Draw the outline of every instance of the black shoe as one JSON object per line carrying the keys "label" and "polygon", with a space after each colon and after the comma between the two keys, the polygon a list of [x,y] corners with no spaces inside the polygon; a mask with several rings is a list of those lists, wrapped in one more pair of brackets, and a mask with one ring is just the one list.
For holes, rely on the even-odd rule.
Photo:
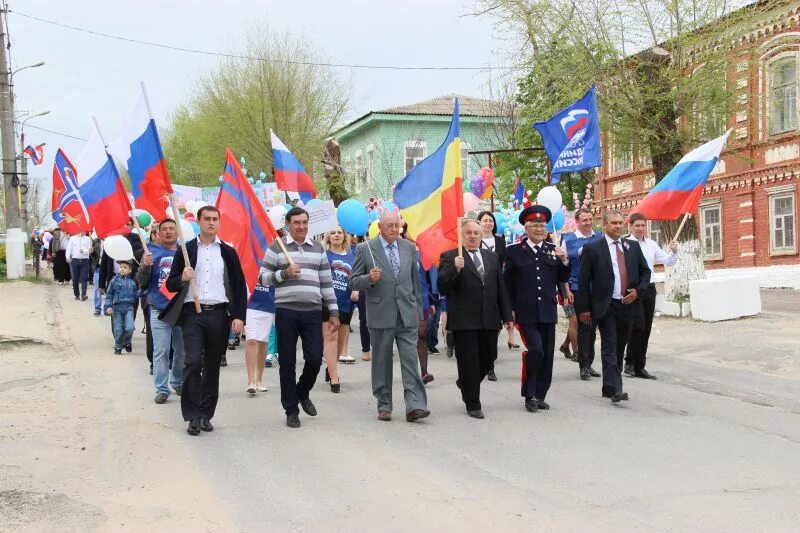
{"label": "black shoe", "polygon": [[468,410],[467,413],[470,417],[478,419],[484,419],[485,417],[483,412],[479,409],[475,410]]}
{"label": "black shoe", "polygon": [[182,386],[176,386],[178,387],[173,387],[173,389],[175,393],[177,396],[181,396],[182,392]]}
{"label": "black shoe", "polygon": [[526,399],[525,402],[525,407],[529,412],[533,412],[534,413],[538,411],[539,407],[539,406],[538,402],[534,399]]}
{"label": "black shoe", "polygon": [[287,415],[286,424],[288,427],[293,428],[299,428],[301,425],[298,414],[294,413],[295,414],[291,414]]}
{"label": "black shoe", "polygon": [[227,348],[229,350],[234,350],[236,349],[236,345],[233,343],[228,343]]}
{"label": "black shoe", "polygon": [[153,375],[153,368],[152,364],[150,365],[149,374],[152,375]]}
{"label": "black shoe", "polygon": [[94,316],[99,316],[101,315],[100,311],[94,311]]}
{"label": "black shoe", "polygon": [[157,404],[162,404],[166,403],[168,396],[166,393],[160,392],[156,394],[154,401]]}
{"label": "black shoe", "polygon": [[200,428],[202,431],[209,432],[213,431],[214,428],[210,422],[210,419],[204,417],[200,419]]}
{"label": "black shoe", "polygon": [[334,393],[340,393],[341,388],[340,387],[340,383],[332,383],[330,384],[331,392]]}
{"label": "black shoe", "polygon": [[454,355],[454,347],[452,346],[447,346],[446,349],[446,355],[448,358],[452,358]]}
{"label": "black shoe", "polygon": [[611,402],[614,403],[618,403],[622,400],[628,400],[629,398],[628,394],[625,392],[620,392],[622,393],[617,393],[611,396]]}
{"label": "black shoe", "polygon": [[487,374],[487,379],[490,381],[496,382],[498,379],[494,371],[495,370],[490,370]]}
{"label": "black shoe", "polygon": [[634,369],[632,364],[626,363],[624,366],[624,374],[630,377],[634,377],[635,375]]}
{"label": "black shoe", "polygon": [[434,345],[434,347],[430,347],[428,348],[429,354],[433,354],[437,355],[441,353],[440,352]]}
{"label": "black shoe", "polygon": [[85,301],[89,298],[85,295],[84,295],[83,296],[82,295],[80,299],[81,301]]}
{"label": "black shoe", "polygon": [[80,297],[76,295],[75,298],[76,301],[79,301],[80,299]]}
{"label": "black shoe", "polygon": [[199,419],[195,419],[190,421],[187,429],[187,433],[191,435],[195,436],[199,435],[201,430],[200,426],[200,422]]}
{"label": "black shoe", "polygon": [[585,380],[590,380],[591,376],[589,368],[581,368],[580,371],[580,379]]}
{"label": "black shoe", "polygon": [[547,403],[543,400],[536,400],[539,409],[542,410],[549,410],[550,408],[549,404]]}
{"label": "black shoe", "polygon": [[641,371],[637,372],[635,372],[635,377],[646,379],[656,380],[657,379],[654,375],[649,373],[647,370],[643,369]]}
{"label": "black shoe", "polygon": [[132,345],[130,344],[126,344],[124,347],[124,348],[127,353],[131,353],[132,351]]}
{"label": "black shoe", "polygon": [[572,359],[573,357],[570,351],[569,346],[565,346],[563,345],[558,348],[567,359]]}
{"label": "black shoe", "polygon": [[115,348],[114,350],[114,354],[119,355],[123,352],[121,351],[123,350]]}
{"label": "black shoe", "polygon": [[303,410],[307,415],[312,416],[317,416],[317,411],[314,405],[309,398],[300,401],[300,405]]}
{"label": "black shoe", "polygon": [[595,370],[591,367],[589,367],[588,370],[591,377],[601,377],[601,374]]}
{"label": "black shoe", "polygon": [[220,362],[220,366],[223,367],[227,366],[227,358],[224,356],[223,355]]}

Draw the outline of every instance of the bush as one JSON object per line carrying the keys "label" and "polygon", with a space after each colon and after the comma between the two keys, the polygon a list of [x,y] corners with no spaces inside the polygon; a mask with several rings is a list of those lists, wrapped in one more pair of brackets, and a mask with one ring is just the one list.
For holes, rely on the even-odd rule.
{"label": "bush", "polygon": [[0,243],[0,263],[5,264],[6,262],[6,244],[4,243]]}

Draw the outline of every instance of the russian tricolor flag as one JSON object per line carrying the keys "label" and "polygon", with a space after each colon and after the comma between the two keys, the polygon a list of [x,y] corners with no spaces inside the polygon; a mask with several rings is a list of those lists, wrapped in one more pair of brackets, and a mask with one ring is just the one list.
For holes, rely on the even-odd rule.
{"label": "russian tricolor flag", "polygon": [[30,159],[34,166],[40,165],[43,161],[44,153],[44,149],[45,143],[35,146],[30,145],[25,148],[24,152]]}
{"label": "russian tricolor flag", "polygon": [[728,130],[724,135],[709,142],[693,150],[684,156],[678,163],[638,204],[630,213],[641,213],[651,220],[676,220],[684,215],[695,211],[710,174],[717,163],[731,130]]}
{"label": "russian tricolor flag", "polygon": [[126,115],[122,137],[114,143],[113,151],[121,159],[125,161],[131,182],[133,196],[136,208],[146,210],[157,220],[161,220],[169,204],[167,195],[173,193],[155,122],[151,117],[143,83],[135,101]]}
{"label": "russian tricolor flag", "polygon": [[106,151],[102,138],[95,122],[91,135],[77,161],[77,166],[80,195],[88,212],[97,234],[101,239],[111,235],[124,233],[126,224],[129,219],[131,207],[114,162]]}
{"label": "russian tricolor flag", "polygon": [[514,192],[514,201],[516,204],[518,209],[522,209],[528,207],[532,204],[530,200],[522,182],[520,178],[518,178],[515,185]]}
{"label": "russian tricolor flag", "polygon": [[273,156],[273,164],[275,172],[275,178],[278,188],[288,193],[297,193],[302,201],[306,203],[310,200],[316,197],[316,189],[310,177],[303,168],[296,158],[276,135],[271,129],[270,131]]}

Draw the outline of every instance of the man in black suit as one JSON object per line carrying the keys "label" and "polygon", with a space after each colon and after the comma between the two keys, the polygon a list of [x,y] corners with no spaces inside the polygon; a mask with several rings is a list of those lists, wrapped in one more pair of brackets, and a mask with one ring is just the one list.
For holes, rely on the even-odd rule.
{"label": "man in black suit", "polygon": [[464,247],[461,253],[456,249],[441,254],[438,276],[438,288],[445,295],[448,303],[448,328],[454,335],[458,374],[458,384],[469,416],[480,419],[484,418],[480,400],[480,384],[492,368],[497,355],[497,339],[502,323],[511,323],[511,309],[498,259],[494,252],[481,248],[481,228],[477,221],[465,218],[460,226]]}
{"label": "man in black suit", "polygon": [[566,251],[546,241],[547,233],[546,225],[552,217],[549,208],[536,204],[523,210],[518,221],[524,226],[527,237],[517,244],[507,247],[504,274],[506,284],[513,303],[514,321],[517,325],[526,348],[523,357],[521,394],[525,399],[525,406],[528,411],[535,412],[551,408],[545,398],[551,384],[555,344],[555,325],[557,321],[557,306],[556,293],[558,285],[568,283],[570,273]]}
{"label": "man in black suit", "polygon": [[[239,259],[235,250],[217,237],[220,220],[219,210],[211,206],[204,206],[196,213],[200,231],[198,237],[186,243],[190,265],[186,266],[181,249],[176,252],[166,286],[169,291],[177,293],[158,317],[162,321],[182,327],[185,352],[181,401],[182,416],[189,422],[187,432],[191,435],[199,435],[200,431],[212,431],[211,419],[214,415],[219,395],[219,377],[221,360],[226,351],[229,332],[241,333],[246,315],[247,290]],[[193,284],[200,302],[201,312],[197,312],[194,301]]]}
{"label": "man in black suit", "polygon": [[625,349],[633,322],[641,312],[639,305],[633,305],[639,295],[649,287],[651,273],[638,242],[621,238],[625,218],[618,210],[605,211],[603,218],[605,238],[585,245],[582,253],[578,284],[581,289],[574,304],[580,320],[585,324],[596,321],[601,335],[602,376],[603,380],[602,394],[614,403],[628,399],[628,394],[623,392],[621,371]]}

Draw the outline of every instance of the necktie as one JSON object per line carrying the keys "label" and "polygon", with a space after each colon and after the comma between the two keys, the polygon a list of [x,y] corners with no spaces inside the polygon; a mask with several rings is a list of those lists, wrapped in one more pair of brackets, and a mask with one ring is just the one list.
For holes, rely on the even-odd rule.
{"label": "necktie", "polygon": [[613,241],[616,245],[616,249],[617,263],[620,277],[621,291],[621,295],[624,297],[628,288],[628,276],[624,253],[623,254],[622,244],[618,241]]}
{"label": "necktie", "polygon": [[389,257],[392,268],[395,278],[399,278],[400,268],[398,259],[394,251],[396,244],[392,243],[387,246],[389,253]]}
{"label": "necktie", "polygon": [[482,280],[484,277],[484,268],[481,260],[479,251],[471,251],[473,262]]}

